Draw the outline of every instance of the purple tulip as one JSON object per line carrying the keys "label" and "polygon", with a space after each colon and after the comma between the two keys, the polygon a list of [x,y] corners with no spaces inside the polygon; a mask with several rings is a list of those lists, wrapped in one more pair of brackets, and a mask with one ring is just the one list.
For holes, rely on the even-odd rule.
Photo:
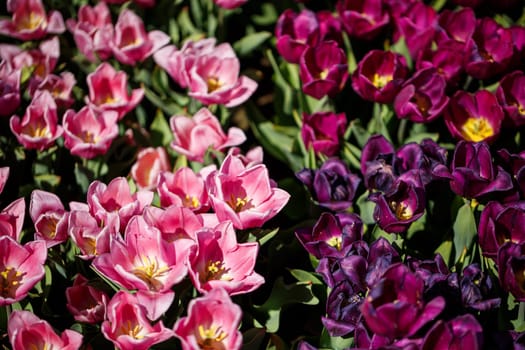
{"label": "purple tulip", "polygon": [[465,198],[474,198],[478,200],[484,200],[493,197],[509,195],[513,188],[513,184],[511,176],[500,166],[494,165],[488,144],[484,142],[476,143],[461,141],[457,145],[454,154],[451,166],[451,177],[450,186],[453,192]]}
{"label": "purple tulip", "polygon": [[482,249],[484,256],[496,259],[499,248],[506,242],[510,241],[516,243],[520,243],[525,242],[525,201],[502,204],[495,201],[491,201],[486,205],[481,214],[478,229],[479,243]]}
{"label": "purple tulip", "polygon": [[464,54],[464,44],[458,42],[454,40],[448,40],[439,43],[435,49],[428,48],[421,51],[416,62],[416,69],[419,70],[426,68],[434,67],[437,71],[437,73],[443,77],[447,83],[447,87],[451,90],[456,88],[464,72],[463,64]]}
{"label": "purple tulip", "polygon": [[518,188],[521,196],[521,199],[525,199],[525,150],[518,154],[512,154],[505,149],[500,149],[497,153],[500,158],[502,159],[504,168],[509,171],[515,183],[515,187]]}
{"label": "purple tulip", "polygon": [[318,170],[306,169],[299,171],[296,175],[301,182],[306,185],[315,201],[321,206],[334,211],[343,211],[352,206],[358,185],[361,180],[358,176],[350,172],[346,164],[338,158],[333,158],[326,161]]}
{"label": "purple tulip", "polygon": [[385,9],[382,0],[339,0],[336,5],[336,7],[344,27],[349,36],[354,37],[359,39],[370,40],[376,37],[386,26],[389,22],[389,16]]}
{"label": "purple tulip", "polygon": [[325,96],[333,97],[342,90],[348,77],[348,70],[346,54],[335,41],[325,41],[316,46],[311,46],[305,49],[300,59],[300,76],[302,83],[302,89],[304,93],[318,99],[320,99]]}
{"label": "purple tulip", "polygon": [[438,28],[435,37],[436,41],[439,45],[443,42],[451,40],[461,43],[463,47],[471,39],[476,27],[476,19],[474,11],[470,8],[467,7],[454,11],[446,9],[439,14],[438,21]]}
{"label": "purple tulip", "polygon": [[359,62],[356,69],[352,75],[352,86],[356,93],[364,99],[370,101],[388,104],[393,102],[395,96],[401,87],[408,73],[408,70],[405,58],[401,55],[392,51],[372,50],[363,57]]}
{"label": "purple tulip", "polygon": [[418,276],[424,281],[425,285],[425,289],[430,289],[436,284],[447,280],[450,272],[443,259],[440,254],[436,254],[433,260],[420,260],[410,257],[407,260],[407,264],[414,273]]}
{"label": "purple tulip", "polygon": [[362,316],[360,309],[362,303],[364,299],[364,291],[355,290],[351,283],[344,281],[333,288],[328,296],[326,307],[326,317],[322,317],[322,323],[331,336],[343,336],[353,332],[360,321]]}
{"label": "purple tulip", "polygon": [[393,165],[395,153],[395,147],[382,135],[378,134],[370,137],[363,148],[361,158],[361,172],[364,178],[364,185],[369,189],[377,189],[381,191],[386,191],[390,188],[397,177],[399,175],[394,172]]}
{"label": "purple tulip", "polygon": [[291,63],[299,63],[301,55],[307,47],[317,45],[320,39],[319,24],[315,13],[309,10],[303,10],[298,14],[290,9],[286,9],[280,16],[276,24],[275,35],[277,39],[276,47],[280,55],[287,61]]}
{"label": "purple tulip", "polygon": [[363,291],[367,289],[366,282],[367,271],[368,266],[367,259],[369,251],[369,248],[366,242],[362,241],[354,241],[349,247],[346,256],[342,257],[322,257],[319,262],[316,272],[320,274],[327,285],[332,288],[343,281],[347,281],[351,283],[354,289]]}
{"label": "purple tulip", "polygon": [[307,148],[312,147],[315,153],[320,153],[330,157],[334,155],[340,150],[340,141],[343,137],[347,124],[346,116],[344,113],[322,112],[310,114],[303,114],[303,124],[301,130],[301,136],[304,143]]}
{"label": "purple tulip", "polygon": [[522,71],[515,71],[509,74],[508,74],[502,78],[496,92],[496,96],[507,117],[512,120],[513,124],[518,127],[525,124],[525,73]]}
{"label": "purple tulip", "polygon": [[503,110],[498,103],[495,95],[486,90],[479,90],[472,94],[461,90],[456,92],[450,100],[448,106],[444,112],[444,117],[446,125],[452,135],[457,138],[468,141],[477,142],[483,141],[490,142],[496,139],[499,135],[504,115]]}
{"label": "purple tulip", "polygon": [[460,282],[460,286],[462,302],[463,307],[468,310],[483,311],[498,308],[501,301],[499,297],[494,297],[495,290],[490,276],[483,272],[478,264],[470,264],[464,270]]}
{"label": "purple tulip", "polygon": [[438,74],[436,68],[430,67],[418,71],[402,85],[401,89],[395,98],[394,103],[394,109],[398,117],[402,119],[407,119],[417,123],[428,123],[439,117],[450,99],[445,95],[446,81],[440,74]]}
{"label": "purple tulip", "polygon": [[366,323],[370,330],[378,335],[394,339],[414,335],[419,329],[439,315],[445,306],[445,300],[441,297],[437,297],[425,303],[423,296],[424,283],[421,279],[411,272],[406,265],[399,263],[390,267],[384,274],[382,279],[370,289],[369,293],[363,302],[361,309]]}
{"label": "purple tulip", "polygon": [[512,34],[510,30],[501,26],[493,19],[489,17],[485,17],[477,21],[476,28],[471,40],[467,41],[466,53],[467,54],[465,67],[467,74],[477,79],[487,79],[495,76],[508,68],[513,56],[514,50]]}
{"label": "purple tulip", "polygon": [[323,257],[341,257],[345,256],[352,243],[362,238],[363,224],[358,215],[349,213],[339,213],[334,215],[325,211],[319,218],[313,228],[305,229],[300,229],[296,231],[296,236],[308,253],[319,259]]}
{"label": "purple tulip", "polygon": [[332,12],[326,10],[316,11],[316,16],[319,23],[320,37],[320,41],[328,41],[332,40],[338,43],[339,47],[343,47],[342,24],[340,18],[335,16]]}
{"label": "purple tulip", "polygon": [[497,258],[498,271],[500,284],[504,290],[509,292],[514,296],[517,301],[521,302],[525,301],[525,285],[524,281],[525,271],[525,242],[518,243],[508,242],[500,247]]}
{"label": "purple tulip", "polygon": [[401,262],[401,258],[399,254],[389,242],[384,238],[379,238],[370,245],[368,259],[368,266],[366,278],[366,282],[369,287],[373,286],[382,278],[385,271],[393,264]]}
{"label": "purple tulip", "polygon": [[410,179],[401,177],[397,179],[389,190],[383,194],[377,192],[371,193],[368,199],[376,203],[373,216],[380,228],[389,233],[402,233],[406,231],[410,225],[424,214],[425,208],[425,192],[423,187],[418,183],[417,179]]}
{"label": "purple tulip", "polygon": [[478,350],[482,349],[483,339],[483,329],[474,316],[470,314],[459,316],[449,321],[438,321],[427,333],[424,338],[421,350],[437,350],[460,349]]}

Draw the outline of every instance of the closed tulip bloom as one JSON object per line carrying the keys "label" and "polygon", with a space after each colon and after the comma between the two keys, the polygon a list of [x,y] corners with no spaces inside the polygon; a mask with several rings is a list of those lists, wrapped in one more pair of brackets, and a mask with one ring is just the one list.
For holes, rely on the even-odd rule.
{"label": "closed tulip bloom", "polygon": [[30,205],[29,212],[35,228],[35,239],[40,239],[45,241],[48,248],[66,241],[68,238],[68,215],[59,197],[52,193],[40,190],[34,190],[31,194]]}
{"label": "closed tulip bloom", "polygon": [[365,40],[371,40],[378,36],[382,30],[386,27],[390,20],[389,16],[383,3],[381,0],[339,0],[336,5],[336,7],[346,32],[352,37]]}
{"label": "closed tulip bloom", "polygon": [[237,350],[241,348],[242,344],[242,335],[238,329],[241,321],[242,311],[240,307],[232,302],[228,294],[222,289],[218,288],[213,290],[202,296],[191,300],[189,303],[187,316],[179,318],[174,326],[174,332],[176,337],[180,339],[183,350],[204,349],[220,349]]}
{"label": "closed tulip bloom", "polygon": [[149,147],[143,149],[138,153],[137,158],[131,169],[131,176],[140,189],[155,190],[157,186],[158,177],[162,172],[170,170],[170,166],[168,156],[164,147]]}
{"label": "closed tulip bloom", "polygon": [[502,78],[496,92],[496,96],[506,115],[512,122],[517,127],[521,126],[525,124],[525,92],[523,88],[525,81],[525,73],[522,71],[515,71],[509,74],[508,74]]}
{"label": "closed tulip bloom", "polygon": [[478,350],[482,349],[483,339],[483,329],[474,316],[470,314],[466,314],[447,321],[439,320],[427,333],[424,338],[421,347],[422,350],[437,350],[460,349],[467,349]]}
{"label": "closed tulip bloom", "polygon": [[98,220],[90,214],[87,204],[85,210],[80,210],[74,209],[70,212],[68,225],[69,229],[69,234],[72,241],[80,250],[78,257],[84,260],[90,260],[99,255],[109,252],[109,248],[111,237],[120,234],[119,229],[119,220],[117,216],[108,216],[105,221]]}
{"label": "closed tulip bloom", "polygon": [[291,9],[287,9],[280,15],[276,24],[275,33],[277,40],[276,47],[280,55],[288,62],[298,64],[303,53],[308,47],[315,46],[319,43],[320,37],[320,31],[319,22],[315,13],[307,9],[302,10],[300,13],[296,13]]}
{"label": "closed tulip bloom", "polygon": [[356,69],[352,75],[352,88],[364,99],[370,101],[388,104],[392,102],[395,96],[401,87],[408,73],[407,65],[403,56],[397,53],[390,51],[372,50],[359,61]]}
{"label": "closed tulip bloom", "polygon": [[473,94],[460,90],[455,93],[444,112],[444,117],[447,127],[452,135],[458,139],[475,142],[490,142],[496,139],[499,135],[504,115],[503,110],[499,104],[495,95],[486,90],[479,90]]}
{"label": "closed tulip bloom", "polygon": [[63,331],[61,335],[56,334],[52,326],[46,321],[39,318],[30,311],[20,310],[15,310],[10,315],[8,323],[8,332],[9,340],[14,350],[41,349],[49,349],[76,350],[81,348],[83,337],[80,333],[67,329]]}
{"label": "closed tulip bloom", "polygon": [[65,293],[67,302],[66,306],[77,322],[95,324],[103,321],[105,317],[107,302],[108,304],[109,299],[106,293],[90,285],[85,277],[79,274],[76,277],[72,286],[67,288]]}
{"label": "closed tulip bloom", "polygon": [[301,128],[301,136],[306,147],[309,148],[313,148],[314,152],[323,154],[327,156],[333,156],[340,150],[340,141],[342,138],[346,129],[347,123],[346,115],[343,113],[319,112],[312,114],[303,114],[303,124]]}
{"label": "closed tulip bloom", "polygon": [[348,77],[348,69],[346,56],[344,52],[335,41],[326,41],[314,47],[308,47],[303,53],[300,60],[300,76],[302,83],[302,89],[304,93],[318,99],[320,99],[325,96],[333,97],[342,90]]}

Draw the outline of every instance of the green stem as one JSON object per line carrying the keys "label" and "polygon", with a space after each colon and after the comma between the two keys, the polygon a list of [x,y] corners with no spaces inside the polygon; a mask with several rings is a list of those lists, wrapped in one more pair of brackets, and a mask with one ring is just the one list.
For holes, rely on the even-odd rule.
{"label": "green stem", "polygon": [[408,121],[407,119],[401,119],[399,125],[397,135],[398,144],[402,145],[404,140],[404,136]]}

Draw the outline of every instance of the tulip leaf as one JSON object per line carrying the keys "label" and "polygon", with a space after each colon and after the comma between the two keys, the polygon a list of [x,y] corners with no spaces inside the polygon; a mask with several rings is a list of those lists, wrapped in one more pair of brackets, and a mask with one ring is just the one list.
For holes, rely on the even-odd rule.
{"label": "tulip leaf", "polygon": [[266,332],[264,328],[251,328],[243,333],[243,342],[242,349],[248,350],[251,349],[260,349],[261,345],[264,340],[266,336]]}
{"label": "tulip leaf", "polygon": [[353,338],[335,337],[330,336],[326,329],[327,328],[323,328],[320,339],[320,349],[345,350],[344,349],[349,349],[353,342]]}
{"label": "tulip leaf", "polygon": [[265,31],[261,31],[263,32],[258,32],[249,34],[234,43],[233,46],[234,49],[240,57],[246,56],[249,54],[272,36],[271,32]]}
{"label": "tulip leaf", "polygon": [[359,214],[364,224],[370,225],[375,223],[375,221],[373,217],[373,213],[375,208],[375,203],[371,201],[368,200],[369,193],[368,189],[359,197],[356,203],[359,208]]}
{"label": "tulip leaf", "polygon": [[308,305],[315,305],[319,303],[319,299],[312,293],[312,283],[298,282],[291,284],[285,284],[282,276],[275,281],[271,294],[265,303],[259,306],[255,305],[254,307],[260,312],[265,314],[264,320],[262,326],[264,325],[269,333],[273,333],[277,332],[279,328],[280,314],[283,307],[288,304],[302,303]]}
{"label": "tulip leaf", "polygon": [[261,15],[257,14],[252,16],[251,19],[253,23],[258,25],[261,26],[265,26],[272,25],[276,22],[278,18],[278,14],[276,10],[274,5],[270,3],[265,3],[260,5],[260,9]]}
{"label": "tulip leaf", "polygon": [[173,138],[173,134],[167,121],[162,111],[158,110],[153,121],[150,126],[151,139],[154,146],[167,146],[171,142]]}
{"label": "tulip leaf", "polygon": [[477,233],[477,229],[475,219],[469,202],[464,203],[459,209],[455,221],[453,225],[455,254],[456,264],[462,256],[464,256],[469,249]]}
{"label": "tulip leaf", "polygon": [[436,254],[440,254],[443,258],[444,261],[447,266],[451,266],[451,261],[450,261],[452,254],[453,242],[451,241],[443,241],[435,251]]}
{"label": "tulip leaf", "polygon": [[393,44],[390,48],[391,51],[401,54],[405,58],[408,68],[411,70],[413,66],[413,61],[407,46],[406,41],[404,37],[401,37],[397,42]]}
{"label": "tulip leaf", "polygon": [[310,272],[298,269],[289,269],[290,273],[300,282],[309,283],[315,285],[323,285],[323,283],[317,276]]}

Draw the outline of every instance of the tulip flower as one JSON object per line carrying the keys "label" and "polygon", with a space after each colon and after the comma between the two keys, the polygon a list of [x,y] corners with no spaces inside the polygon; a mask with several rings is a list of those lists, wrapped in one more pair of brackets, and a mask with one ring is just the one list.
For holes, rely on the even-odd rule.
{"label": "tulip flower", "polygon": [[312,114],[303,114],[303,124],[301,128],[301,136],[304,143],[307,148],[313,148],[314,152],[323,154],[327,156],[333,156],[339,151],[340,145],[340,141],[343,137],[347,124],[346,114],[342,113],[337,114],[330,112],[319,112]]}
{"label": "tulip flower", "polygon": [[447,321],[438,320],[427,333],[424,338],[421,347],[422,350],[446,350],[454,348],[459,349],[482,349],[483,339],[483,329],[474,316],[470,314],[466,314]]}
{"label": "tulip flower", "polygon": [[12,20],[4,19],[0,21],[0,34],[10,36],[25,41],[42,39],[47,34],[59,34],[65,31],[65,27],[62,15],[57,11],[46,12],[41,0],[19,0],[15,1],[8,1],[8,11],[12,13]]}
{"label": "tulip flower", "polygon": [[108,7],[105,2],[101,1],[96,6],[82,5],[78,11],[78,20],[70,19],[66,20],[66,24],[68,29],[72,34],[78,49],[89,61],[96,62],[98,58],[102,60],[108,59],[112,53],[110,44],[113,38],[114,29],[111,18],[111,14]]}
{"label": "tulip flower", "polygon": [[101,254],[109,252],[110,241],[111,237],[119,234],[119,220],[117,216],[108,216],[105,221],[98,220],[89,213],[89,209],[86,204],[85,210],[71,210],[69,217],[69,234],[72,241],[80,250],[78,257],[84,260],[89,260]]}
{"label": "tulip flower", "polygon": [[141,88],[135,89],[129,94],[127,88],[127,76],[125,72],[121,71],[116,71],[109,63],[101,63],[96,70],[87,76],[87,82],[89,90],[89,96],[85,96],[86,103],[98,111],[113,111],[117,112],[119,116],[119,120],[123,118],[125,114],[134,109],[143,97],[145,91]]}
{"label": "tulip flower", "polygon": [[503,244],[498,250],[497,261],[499,280],[501,287],[512,294],[517,301],[521,302],[525,301],[525,289],[523,285],[523,278],[525,271],[525,242],[514,243],[510,241]]}
{"label": "tulip flower", "polygon": [[19,198],[11,203],[0,211],[0,224],[1,232],[0,236],[9,236],[15,240],[19,242],[21,237],[23,224],[24,224],[25,213],[26,207],[24,198]]}
{"label": "tulip flower", "polygon": [[56,334],[52,326],[46,321],[39,318],[30,311],[20,310],[16,310],[11,313],[8,322],[8,334],[9,340],[14,350],[41,349],[48,349],[79,350],[82,344],[83,336],[79,333],[68,329],[64,330],[60,336]]}
{"label": "tulip flower", "polygon": [[161,173],[170,169],[170,164],[166,150],[162,147],[150,147],[142,149],[138,154],[137,159],[131,169],[131,176],[139,189],[155,190],[157,186],[157,181]]}
{"label": "tulip flower", "polygon": [[492,309],[493,310],[498,309],[501,303],[501,298],[495,296],[496,289],[489,275],[481,270],[479,264],[473,263],[464,268],[460,281],[461,299],[463,306],[466,310],[484,311]]}
{"label": "tulip flower", "polygon": [[203,294],[218,288],[224,289],[230,295],[234,295],[248,293],[254,290],[264,283],[264,278],[254,271],[259,245],[255,242],[237,244],[236,234],[231,221],[221,223],[214,228],[204,228],[196,233],[197,239],[196,249],[192,249],[189,258],[189,275],[196,289]]}
{"label": "tulip flower", "polygon": [[327,302],[327,316],[322,317],[322,322],[328,333],[333,337],[346,335],[354,331],[356,326],[358,325],[362,318],[362,314],[360,309],[364,298],[361,291],[355,291],[351,283],[343,281],[330,291]]}
{"label": "tulip flower", "polygon": [[477,142],[483,141],[490,142],[496,139],[499,135],[504,115],[502,108],[498,103],[495,95],[486,90],[479,90],[473,94],[463,91],[457,91],[450,100],[448,106],[444,112],[444,117],[447,127],[452,135],[457,138],[468,141]]}
{"label": "tulip flower", "polygon": [[421,51],[417,58],[416,64],[416,68],[418,71],[427,68],[434,67],[439,75],[443,77],[447,83],[447,87],[451,89],[456,88],[464,72],[463,63],[464,57],[464,45],[454,40],[448,40],[439,43],[435,49],[427,48]]}
{"label": "tulip flower", "polygon": [[113,141],[118,135],[118,127],[117,123],[118,117],[118,113],[110,110],[97,112],[89,106],[85,106],[78,112],[71,110],[66,111],[63,117],[63,125],[64,131],[65,147],[70,150],[71,154],[87,159],[106,154]]}
{"label": "tulip flower", "polygon": [[42,81],[34,80],[31,81],[29,87],[29,94],[32,96],[37,95],[39,91],[46,90],[50,92],[56,103],[58,108],[68,108],[75,102],[71,96],[72,90],[76,83],[76,80],[71,72],[62,72],[60,75],[50,74],[45,77]]}
{"label": "tulip flower", "polygon": [[241,348],[242,342],[242,335],[238,329],[241,321],[242,311],[240,307],[232,302],[227,292],[219,288],[213,290],[201,297],[190,300],[188,308],[188,315],[178,319],[174,326],[174,332],[176,337],[180,339],[183,350],[204,349],[220,349],[237,350]]}
{"label": "tulip flower", "polygon": [[162,239],[168,242],[173,242],[182,239],[188,239],[196,242],[196,232],[204,227],[204,221],[202,217],[196,214],[188,208],[172,205],[164,209],[151,206],[146,207],[143,214],[144,219],[149,225],[158,229],[161,233]]}
{"label": "tulip flower", "polygon": [[9,176],[10,171],[10,167],[6,166],[7,167],[0,167],[0,194],[2,193]]}
{"label": "tulip flower", "polygon": [[228,131],[227,136],[223,131],[219,121],[207,108],[202,108],[192,117],[181,115],[172,116],[170,120],[171,129],[174,135],[174,139],[171,144],[172,148],[179,153],[185,155],[189,160],[203,162],[206,152],[210,149],[218,151],[222,151],[229,147],[240,145],[246,140],[246,136],[242,130],[236,127],[231,127]]}
{"label": "tulip flower", "polygon": [[173,173],[166,171],[159,174],[158,191],[162,207],[168,207],[171,205],[175,205],[188,208],[196,212],[205,212],[209,209],[208,194],[205,185],[205,177],[200,173],[195,173],[190,167],[181,167]]}
{"label": "tulip flower", "polygon": [[394,23],[395,25],[393,37],[393,41],[396,42],[402,38],[404,39],[411,57],[416,58],[420,52],[431,45],[434,35],[437,22],[437,13],[432,7],[421,2],[418,1],[411,4],[406,10],[402,16],[396,16]]}
{"label": "tulip flower", "polygon": [[78,273],[74,281],[73,286],[67,288],[65,293],[67,302],[66,306],[69,311],[77,321],[91,324],[95,324],[103,321],[106,313],[106,309],[109,299],[106,293],[90,285],[85,277]]}
{"label": "tulip flower", "polygon": [[518,154],[511,154],[507,149],[501,149],[496,152],[501,160],[502,160],[504,168],[508,170],[513,180],[515,188],[517,188],[520,194],[521,200],[525,199],[525,151]]}
{"label": "tulip flower", "polygon": [[142,62],[156,51],[169,43],[170,39],[168,35],[161,31],[156,30],[146,33],[142,19],[131,10],[127,9],[120,12],[118,19],[115,25],[115,29],[113,39],[110,43],[114,57],[123,64],[134,65],[138,62]]}
{"label": "tulip flower", "polygon": [[11,130],[15,135],[19,142],[27,149],[35,149],[41,151],[51,147],[55,140],[61,136],[63,132],[62,126],[58,125],[58,120],[57,107],[51,95],[48,91],[43,91],[35,96],[27,108],[23,117],[12,116],[10,120],[10,126]]}
{"label": "tulip flower", "polygon": [[125,291],[119,291],[111,299],[107,307],[106,320],[102,323],[101,330],[106,339],[110,340],[114,344],[116,348],[123,350],[145,350],[149,349],[155,344],[160,343],[172,337],[174,333],[164,326],[161,320],[153,325],[147,315],[146,307],[138,300],[138,296]]}
{"label": "tulip flower", "polygon": [[390,18],[382,1],[378,0],[361,0],[357,1],[353,0],[339,0],[336,4],[337,13],[338,12],[346,32],[352,37],[365,40],[369,40],[373,39],[379,35],[389,22]]}
{"label": "tulip flower", "polygon": [[364,99],[370,101],[382,103],[391,103],[399,90],[407,75],[408,71],[407,65],[403,56],[397,53],[391,51],[371,50],[359,61],[356,69],[352,75],[352,86],[356,93]]}
{"label": "tulip flower", "polygon": [[298,64],[303,53],[308,47],[315,46],[320,42],[320,29],[318,19],[313,11],[304,8],[300,13],[296,13],[291,9],[286,9],[279,17],[276,24],[275,33],[277,40],[276,47],[280,55],[288,62]]}
{"label": "tulip flower", "polygon": [[228,9],[232,9],[237,8],[241,6],[247,2],[249,0],[214,0],[214,3],[220,7]]}
{"label": "tulip flower", "polygon": [[521,126],[525,124],[525,93],[523,87],[525,83],[525,73],[522,71],[515,71],[512,73],[508,74],[502,78],[496,92],[496,96],[499,103],[503,108],[506,115],[512,122],[517,127]]}
{"label": "tulip flower", "polygon": [[333,97],[342,90],[348,77],[348,71],[346,55],[335,41],[325,41],[314,47],[308,47],[303,53],[300,59],[300,76],[302,83],[302,89],[305,94],[312,96],[318,100],[325,96]]}
{"label": "tulip flower", "polygon": [[470,41],[476,28],[476,16],[474,12],[471,8],[466,7],[455,11],[453,11],[446,9],[441,12],[438,17],[438,24],[435,38],[439,46],[446,41],[452,40],[460,44],[464,49],[466,43]]}
{"label": "tulip flower", "polygon": [[68,239],[68,214],[65,210],[63,205],[59,197],[52,193],[40,190],[34,190],[31,194],[29,213],[34,224],[35,230],[35,239],[41,239],[45,241],[48,248],[64,242]]}
{"label": "tulip flower", "polygon": [[45,273],[44,264],[47,257],[47,249],[44,241],[32,241],[22,245],[16,242],[11,236],[0,236],[0,255],[3,259],[0,263],[0,306],[9,305],[24,299],[32,288],[43,278]]}
{"label": "tulip flower", "polygon": [[7,66],[7,62],[3,61],[0,64],[0,117],[4,117],[12,115],[20,105],[20,89],[21,69],[9,70]]}

